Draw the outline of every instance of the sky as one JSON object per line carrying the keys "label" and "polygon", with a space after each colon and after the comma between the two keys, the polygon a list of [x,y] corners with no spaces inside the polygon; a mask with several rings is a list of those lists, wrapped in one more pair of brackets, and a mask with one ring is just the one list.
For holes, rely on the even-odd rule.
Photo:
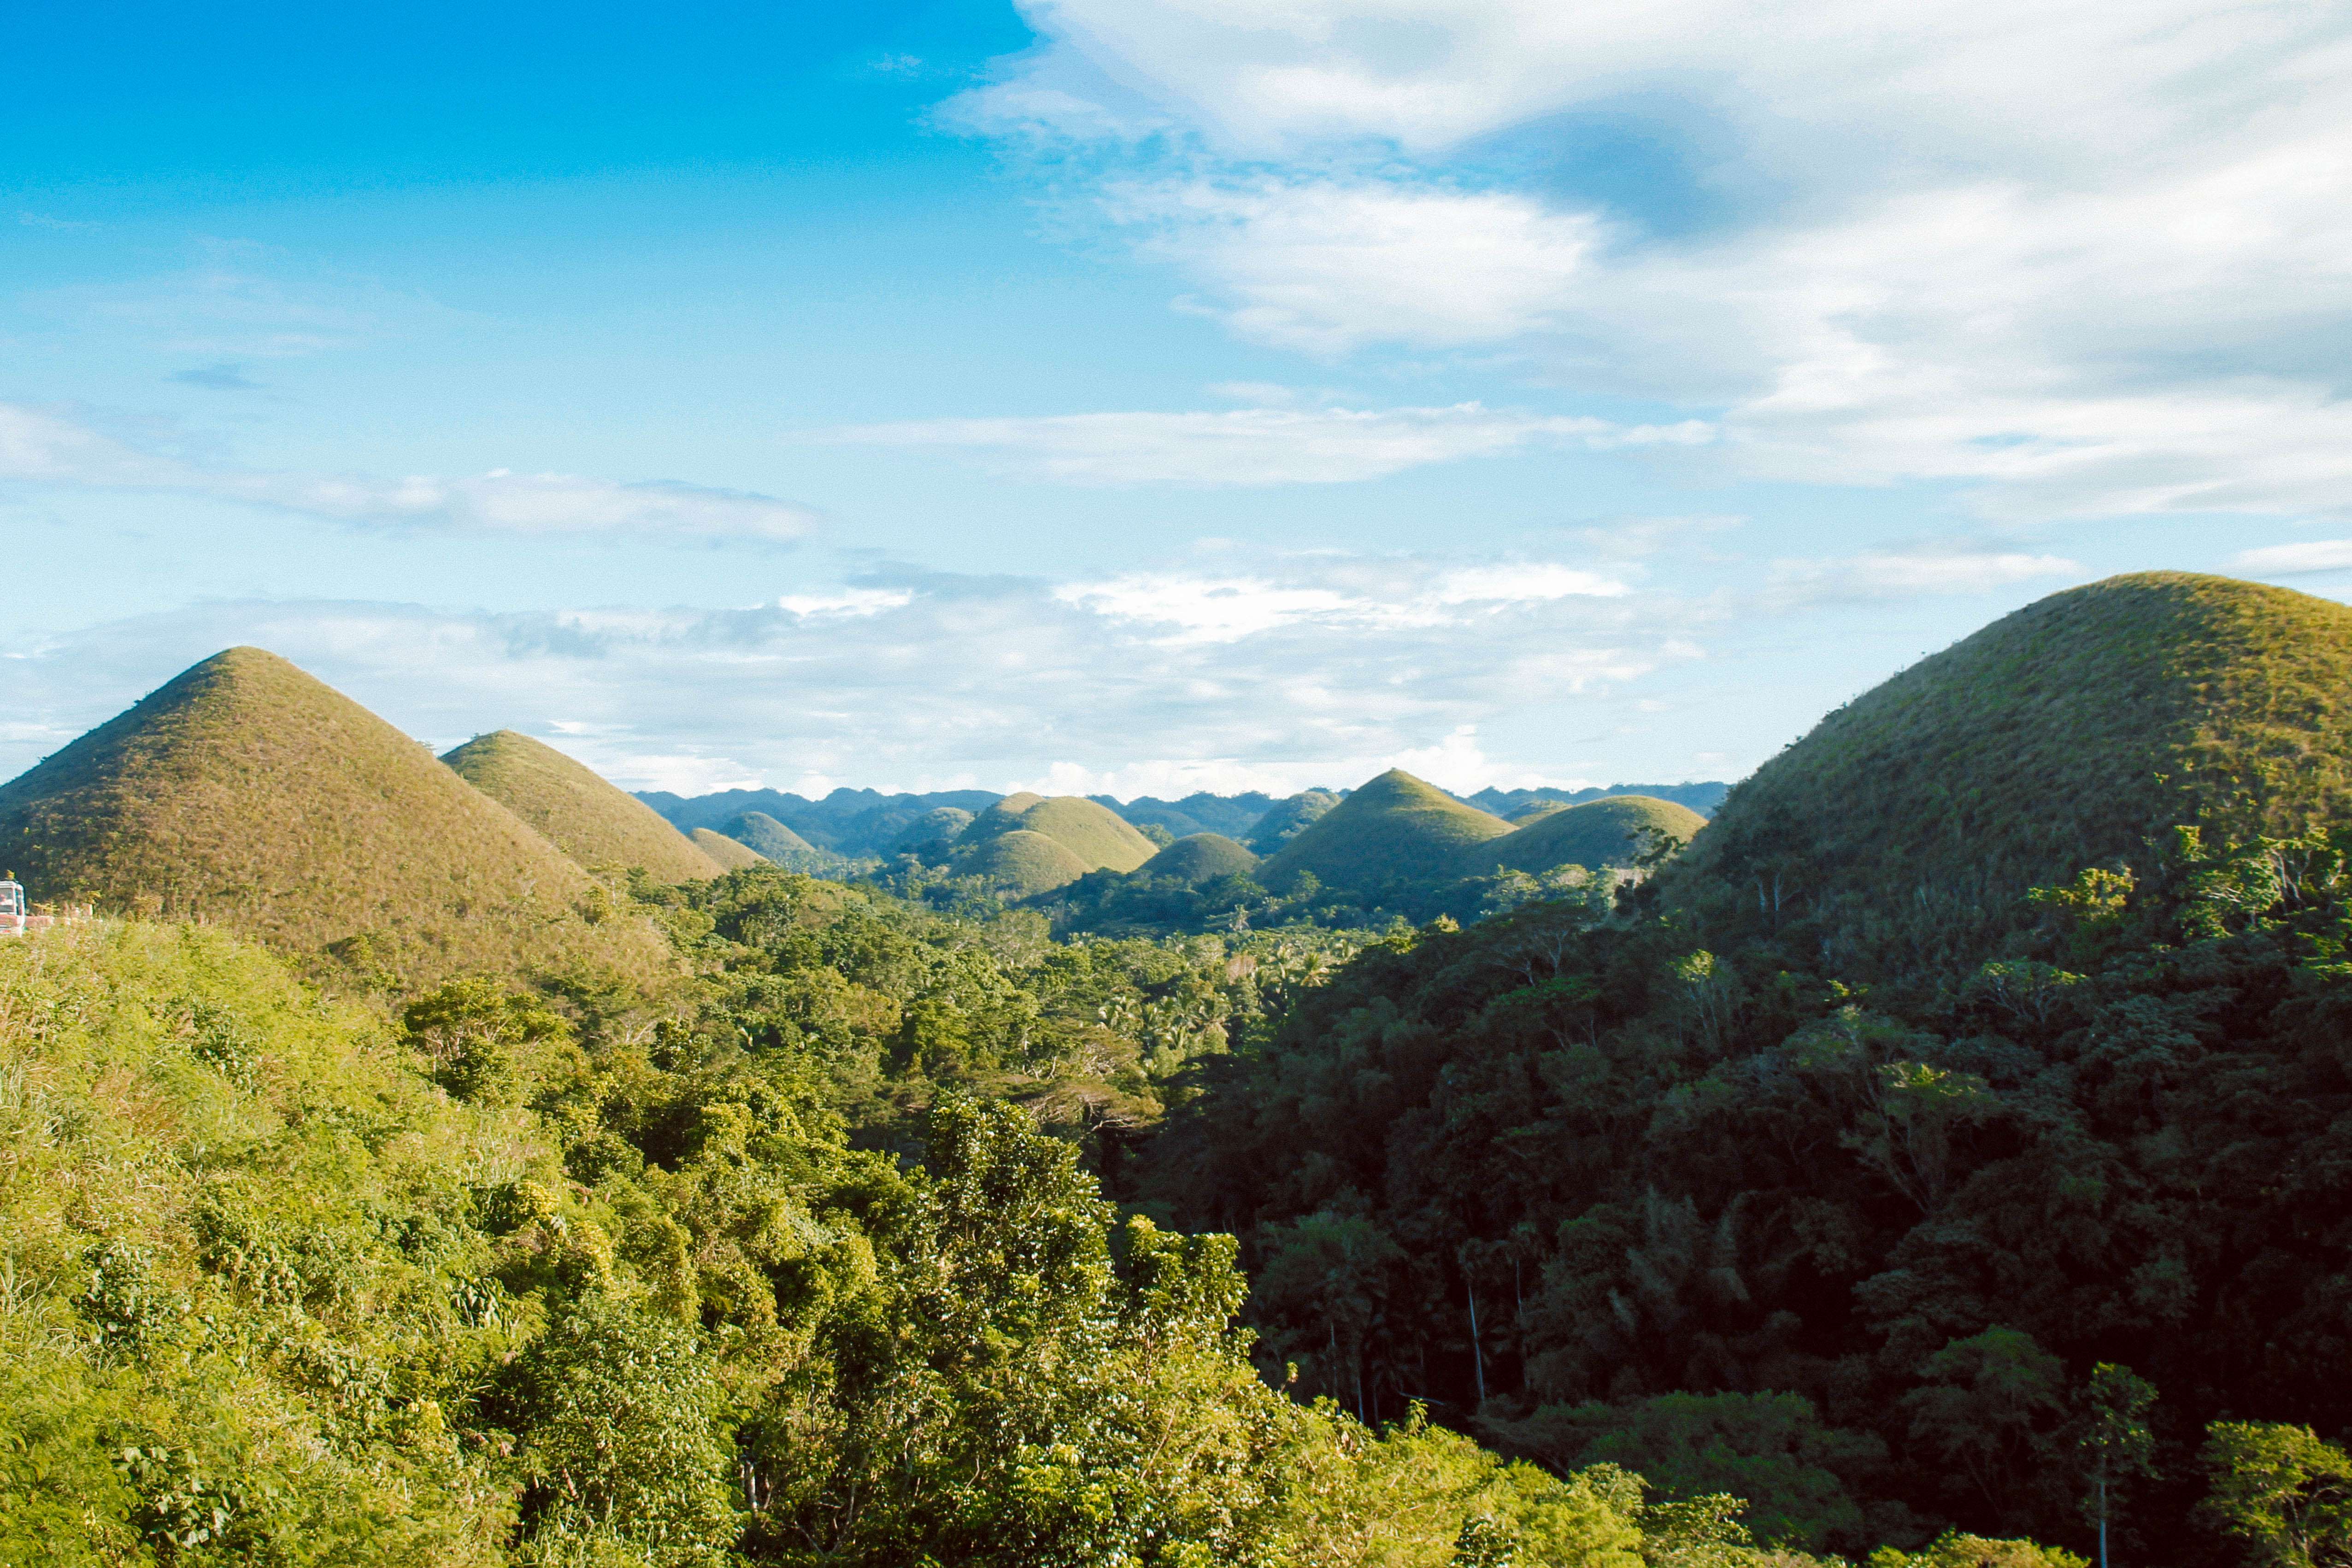
{"label": "sky", "polygon": [[2120,570],[2209,570],[2352,597],[2352,5],[2168,0],[1632,0],[1606,8],[1531,0],[889,0],[844,5],[0,5],[0,763],[9,777],[214,651],[246,643],[278,651],[437,748],[499,727],[541,736],[635,789],[1029,788],[1129,796],[1349,784],[1398,765],[1454,789],[1740,778],[1847,698],[2022,603]]}

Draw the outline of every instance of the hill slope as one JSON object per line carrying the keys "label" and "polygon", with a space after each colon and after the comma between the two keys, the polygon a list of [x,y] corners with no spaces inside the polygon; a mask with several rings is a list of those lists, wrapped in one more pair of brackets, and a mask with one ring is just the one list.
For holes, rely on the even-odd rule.
{"label": "hill slope", "polygon": [[738,841],[708,828],[696,828],[690,836],[694,847],[723,869],[730,872],[765,862],[768,858]]}
{"label": "hill slope", "polygon": [[1276,802],[1241,835],[1244,845],[1262,856],[1273,853],[1338,805],[1342,798],[1332,790],[1310,789]]}
{"label": "hill slope", "polygon": [[2042,599],[1912,667],[1839,710],[1734,790],[1692,852],[1658,881],[1662,897],[1699,913],[1717,937],[1777,938],[1790,953],[1865,977],[1916,964],[1972,963],[2027,920],[2021,895],[2093,864],[2144,853],[2143,841],[2179,822],[2201,821],[2219,832],[2288,831],[2343,817],[2352,803],[2352,608],[2288,591],[2210,576],[2154,572],[2118,577]]}
{"label": "hill slope", "polygon": [[1014,896],[1024,897],[1052,890],[1077,880],[1091,869],[1068,846],[1045,835],[1020,828],[988,840],[958,867],[961,874],[982,878]]}
{"label": "hill slope", "polygon": [[1250,873],[1259,859],[1245,847],[1225,835],[1204,832],[1181,838],[1157,853],[1140,868],[1139,874],[1150,877],[1175,877],[1193,885],[1224,875]]}
{"label": "hill slope", "polygon": [[508,729],[478,737],[440,758],[470,784],[530,825],[581,865],[601,872],[640,868],[656,880],[672,884],[718,876],[719,868],[653,810],[572,758],[533,738]]}
{"label": "hill slope", "polygon": [[754,810],[744,813],[721,825],[718,831],[773,862],[788,856],[815,856],[823,854],[800,835],[766,812]]}
{"label": "hill slope", "polygon": [[604,893],[555,846],[391,726],[273,653],[238,647],[205,661],[0,789],[0,862],[17,869],[40,897],[91,899],[103,909],[218,921],[323,968],[332,956],[384,984],[403,988],[465,971],[523,974],[583,967],[651,977],[671,967],[660,938],[638,920],[601,920]]}
{"label": "hill slope", "polygon": [[1663,831],[1678,842],[1688,842],[1708,821],[1696,812],[1670,801],[1640,796],[1609,798],[1544,812],[1526,821],[1507,834],[1477,845],[1464,853],[1462,864],[1465,875],[1490,873],[1498,865],[1533,873],[1569,864],[1594,867],[1631,865],[1645,846],[1644,831]]}
{"label": "hill slope", "polygon": [[1080,797],[1044,798],[1025,792],[1006,798],[976,817],[957,841],[963,845],[982,844],[1014,831],[1031,831],[1053,840],[1070,852],[1085,871],[1107,869],[1123,873],[1133,871],[1151,858],[1157,847],[1131,824],[1100,803]]}
{"label": "hill slope", "polygon": [[1302,872],[1313,873],[1326,887],[1369,892],[1394,880],[1419,880],[1453,875],[1466,850],[1512,831],[1507,823],[1455,800],[1428,783],[1393,768],[1361,787],[1303,830],[1259,866],[1256,880],[1279,892]]}

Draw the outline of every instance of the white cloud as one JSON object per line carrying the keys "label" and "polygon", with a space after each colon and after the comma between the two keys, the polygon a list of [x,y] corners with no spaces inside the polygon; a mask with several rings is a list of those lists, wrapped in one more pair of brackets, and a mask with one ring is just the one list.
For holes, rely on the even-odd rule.
{"label": "white cloud", "polygon": [[2231,560],[2231,569],[2257,575],[2292,575],[2352,570],[2352,539],[2338,538],[2303,541],[2242,551]]}
{"label": "white cloud", "polygon": [[[1103,84],[1129,117],[1141,100],[1192,134],[1097,153],[1100,210],[1151,256],[1175,259],[1237,333],[1323,355],[1381,347],[1509,353],[1586,393],[1665,400],[1720,423],[1719,459],[1764,476],[1822,483],[1963,482],[1992,510],[2035,516],[2231,510],[2352,514],[2352,413],[2344,370],[2352,333],[2352,11],[2267,0],[2247,5],[1933,0],[1892,11],[1857,0],[1684,0],[1591,10],[1531,0],[1037,0],[1027,11],[1051,39],[1016,79]],[[1713,214],[1664,239],[1577,183],[1577,126],[1597,117],[1672,150],[1647,196]],[[1517,187],[1475,141],[1504,131],[1565,160],[1560,183]]]}
{"label": "white cloud", "polygon": [[820,439],[841,443],[959,448],[996,454],[1020,470],[1063,482],[1099,485],[1161,483],[1209,486],[1356,482],[1428,465],[1569,444],[1592,449],[1705,444],[1713,434],[1701,421],[1629,426],[1594,418],[1549,416],[1496,410],[1467,402],[1446,407],[1365,410],[1262,406],[1223,411],[1114,413],[1025,418],[944,419],[851,427],[826,433]]}
{"label": "white cloud", "polygon": [[[1520,567],[1535,591],[1519,600],[1441,598],[1448,564],[1427,559],[1307,558],[1223,580],[1139,576],[1057,593],[1051,583],[1010,578],[901,573],[854,581],[808,602],[856,605],[856,611],[612,607],[507,613],[373,603],[213,603],[84,631],[23,649],[0,688],[0,775],[34,761],[47,736],[79,733],[202,656],[241,642],[278,650],[416,735],[444,743],[499,727],[563,736],[565,748],[631,787],[709,788],[756,778],[785,787],[817,778],[878,785],[952,777],[1001,788],[1064,763],[1130,789],[1355,782],[1396,760],[1446,747],[1465,725],[1491,736],[1509,718],[1614,692],[1673,655],[1667,643],[1688,632],[1685,606],[1637,594],[1592,596],[1538,560]],[[1496,761],[1494,778],[1545,768],[1540,754]]]}
{"label": "white cloud", "polygon": [[1768,597],[1785,606],[1836,600],[1906,600],[1933,595],[1981,594],[2034,580],[2084,575],[2080,563],[2055,556],[1993,548],[1924,545],[1906,549],[1864,551],[1841,559],[1777,562]]}
{"label": "white cloud", "polygon": [[777,606],[799,617],[827,616],[867,616],[907,606],[913,600],[912,591],[904,589],[850,588],[829,595],[788,595],[778,598]]}
{"label": "white cloud", "polygon": [[1343,573],[1323,562],[1323,580],[1279,580],[1258,576],[1203,577],[1181,573],[1134,573],[1103,580],[1066,583],[1052,590],[1055,599],[1115,621],[1175,628],[1162,639],[1171,643],[1229,643],[1297,626],[1372,632],[1462,625],[1511,608],[1540,607],[1568,598],[1619,599],[1631,591],[1623,582],[1558,563],[1532,562],[1458,569],[1432,573],[1426,561],[1350,563]]}
{"label": "white cloud", "polygon": [[665,480],[625,482],[557,474],[517,474],[504,468],[472,477],[411,476],[400,479],[272,473],[201,465],[130,445],[51,411],[0,402],[0,480],[83,488],[157,491],[238,501],[352,523],[384,526],[427,526],[530,533],[605,533],[692,538],[794,539],[810,532],[818,519],[810,510],[775,497]]}

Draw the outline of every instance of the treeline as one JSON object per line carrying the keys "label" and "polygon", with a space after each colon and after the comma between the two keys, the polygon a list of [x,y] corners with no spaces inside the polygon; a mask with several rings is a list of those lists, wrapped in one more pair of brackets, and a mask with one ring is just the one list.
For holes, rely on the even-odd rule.
{"label": "treeline", "polygon": [[1642,889],[1617,919],[1552,903],[1467,927],[1393,933],[1297,1004],[1265,1044],[1196,1062],[1142,1183],[1152,1211],[1181,1228],[1238,1233],[1261,1364],[1375,1424],[1416,1406],[1559,1472],[1614,1461],[1678,1495],[1732,1492],[1768,1539],[1851,1554],[1958,1528],[2094,1547],[2102,1514],[2121,1561],[2318,1560],[2352,1547],[2339,1500],[2352,1474],[2331,1444],[2352,1406],[2352,838],[2205,846],[2188,830],[2140,857],[2034,894],[2030,932],[1998,959],[1854,989],[1761,940],[1709,952],[1690,920]]}

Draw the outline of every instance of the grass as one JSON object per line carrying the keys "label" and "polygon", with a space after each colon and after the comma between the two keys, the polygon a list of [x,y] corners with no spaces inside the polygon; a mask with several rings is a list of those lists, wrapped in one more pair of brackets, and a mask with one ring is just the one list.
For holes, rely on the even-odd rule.
{"label": "grass", "polygon": [[959,874],[981,878],[1015,897],[1032,896],[1073,883],[1091,870],[1068,846],[1037,832],[1019,828],[987,840],[957,867]]}
{"label": "grass", "polygon": [[2151,572],[2117,577],[2041,600],[1904,672],[1831,715],[1733,791],[1696,844],[1660,882],[1661,894],[1727,935],[1778,935],[1806,961],[1865,977],[1925,965],[1968,964],[1996,949],[2026,919],[2019,900],[2031,886],[2069,879],[2079,868],[2145,854],[2145,841],[2178,822],[2202,822],[2215,834],[2282,833],[2343,819],[2352,804],[2352,608],[2290,591],[2210,576]]}
{"label": "grass", "polygon": [[284,660],[258,649],[235,648],[205,661],[0,789],[0,869],[16,868],[38,899],[93,901],[102,911],[217,923],[252,935],[320,976],[398,991],[463,973],[614,979],[647,985],[676,969],[665,942],[646,923],[615,911],[607,893],[537,831],[438,762],[426,748]]}
{"label": "grass", "polygon": [[1079,797],[1045,798],[1026,793],[1013,795],[981,813],[963,832],[958,841],[964,845],[984,844],[1015,831],[1032,832],[1057,841],[1077,860],[1083,872],[1106,869],[1124,873],[1141,867],[1156,852],[1156,846],[1134,827],[1100,803]]}
{"label": "grass", "polygon": [[951,842],[965,831],[975,820],[972,812],[953,807],[939,807],[927,810],[902,828],[893,840],[891,847],[898,851],[916,850],[924,846]]}
{"label": "grass", "polygon": [[1139,871],[1144,876],[1178,878],[1189,884],[1199,884],[1226,874],[1248,873],[1258,864],[1258,857],[1239,842],[1220,833],[1203,832],[1181,838],[1156,853]]}
{"label": "grass", "polygon": [[1311,789],[1275,803],[1245,833],[1241,841],[1260,856],[1270,855],[1340,803],[1341,797],[1333,791]]}
{"label": "grass", "polygon": [[693,847],[726,871],[730,872],[766,862],[768,858],[737,840],[708,828],[696,828],[690,835]]}
{"label": "grass", "polygon": [[1615,796],[1524,817],[1512,831],[1466,851],[1462,863],[1465,874],[1487,874],[1498,866],[1537,873],[1570,864],[1596,867],[1630,865],[1646,846],[1645,831],[1664,831],[1678,842],[1688,842],[1708,820],[1675,802],[1642,796]]}
{"label": "grass", "polygon": [[810,856],[821,853],[804,839],[768,813],[750,810],[723,823],[719,832],[773,862],[791,856]]}
{"label": "grass", "polygon": [[579,762],[536,739],[508,729],[478,737],[441,758],[464,779],[532,826],[578,863],[599,874],[622,874],[636,867],[656,881],[674,883],[710,879],[721,869],[650,807],[613,785]]}
{"label": "grass", "polygon": [[1311,873],[1328,888],[1370,891],[1396,880],[1423,881],[1450,876],[1472,847],[1510,832],[1509,826],[1496,817],[1465,804],[1412,775],[1392,768],[1356,790],[1297,834],[1260,866],[1256,879],[1270,888],[1286,889],[1300,873]]}

